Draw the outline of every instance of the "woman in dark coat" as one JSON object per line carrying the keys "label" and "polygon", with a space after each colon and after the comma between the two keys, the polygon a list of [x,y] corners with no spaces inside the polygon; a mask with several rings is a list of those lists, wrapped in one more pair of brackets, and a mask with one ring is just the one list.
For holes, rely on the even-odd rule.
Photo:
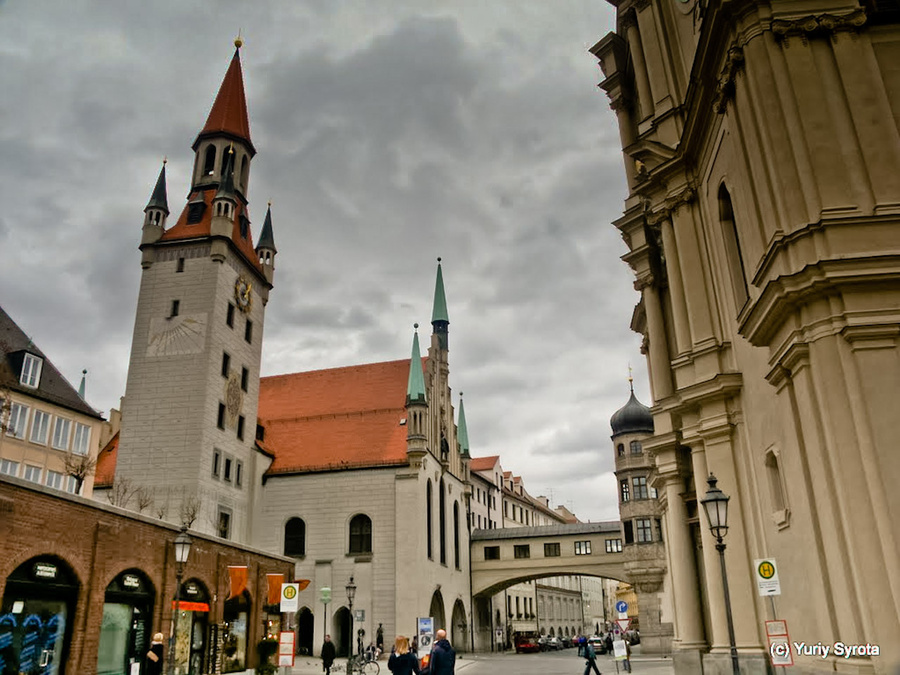
{"label": "woman in dark coat", "polygon": [[419,671],[418,659],[410,650],[408,638],[401,636],[397,636],[394,647],[390,656],[388,663],[388,669],[395,675],[411,675],[414,673],[418,675]]}
{"label": "woman in dark coat", "polygon": [[321,652],[321,655],[323,663],[323,669],[326,675],[330,675],[330,670],[335,659],[336,653],[335,645],[331,640],[330,635],[326,635],[324,641]]}
{"label": "woman in dark coat", "polygon": [[162,675],[164,648],[163,643],[164,637],[162,633],[156,633],[153,637],[147,656],[147,671],[148,675]]}

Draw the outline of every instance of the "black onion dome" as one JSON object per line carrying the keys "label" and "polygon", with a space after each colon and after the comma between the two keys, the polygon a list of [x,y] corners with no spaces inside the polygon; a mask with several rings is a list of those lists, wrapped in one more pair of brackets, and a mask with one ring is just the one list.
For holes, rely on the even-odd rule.
{"label": "black onion dome", "polygon": [[639,402],[632,391],[631,395],[625,406],[620,409],[611,417],[610,424],[612,428],[613,436],[629,433],[654,433],[654,423],[649,408]]}

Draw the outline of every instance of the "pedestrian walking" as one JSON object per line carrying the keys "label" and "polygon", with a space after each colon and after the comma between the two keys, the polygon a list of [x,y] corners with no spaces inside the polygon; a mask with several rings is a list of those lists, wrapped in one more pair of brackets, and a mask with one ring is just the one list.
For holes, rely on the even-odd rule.
{"label": "pedestrian walking", "polygon": [[162,671],[164,651],[163,641],[165,636],[161,633],[155,633],[147,655],[147,671],[148,675],[161,675]]}
{"label": "pedestrian walking", "polygon": [[441,629],[435,633],[436,640],[432,649],[431,656],[428,664],[427,675],[454,675],[455,667],[456,652],[447,639],[447,635],[445,630]]}
{"label": "pedestrian walking", "polygon": [[410,650],[409,640],[404,636],[397,636],[388,661],[388,669],[395,675],[410,675],[419,673],[418,659]]}
{"label": "pedestrian walking", "polygon": [[325,675],[330,675],[330,670],[334,662],[336,654],[335,646],[331,639],[330,635],[325,635],[321,653],[323,668]]}
{"label": "pedestrian walking", "polygon": [[584,645],[584,651],[583,655],[586,660],[585,666],[584,675],[590,675],[592,669],[596,675],[601,675],[601,674],[596,664],[596,652],[594,646],[588,642]]}
{"label": "pedestrian walking", "polygon": [[630,640],[626,638],[623,638],[625,643],[626,657],[623,662],[623,665],[625,672],[631,673],[632,669],[630,661],[631,651],[631,647]]}

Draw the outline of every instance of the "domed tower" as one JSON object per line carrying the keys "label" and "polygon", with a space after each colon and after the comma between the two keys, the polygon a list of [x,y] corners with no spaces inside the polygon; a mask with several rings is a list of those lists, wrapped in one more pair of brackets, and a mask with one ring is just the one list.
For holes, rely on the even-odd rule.
{"label": "domed tower", "polygon": [[626,404],[610,417],[614,452],[620,515],[623,526],[625,565],[629,580],[637,595],[638,607],[629,606],[628,614],[632,621],[632,627],[640,630],[643,653],[669,653],[673,631],[671,623],[661,623],[667,610],[665,582],[666,558],[663,537],[662,511],[655,488],[651,487],[652,457],[643,449],[643,441],[654,434],[653,417],[649,408],[641,403],[634,394],[632,379],[629,375],[630,397]]}

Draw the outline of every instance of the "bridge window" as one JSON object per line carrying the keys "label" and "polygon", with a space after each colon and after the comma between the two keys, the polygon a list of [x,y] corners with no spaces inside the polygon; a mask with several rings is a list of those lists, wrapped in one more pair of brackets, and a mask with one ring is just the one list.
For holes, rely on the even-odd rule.
{"label": "bridge window", "polygon": [[629,502],[629,485],[627,479],[620,480],[621,494],[621,502]]}
{"label": "bridge window", "polygon": [[372,526],[371,519],[367,516],[363,514],[358,514],[351,519],[349,529],[350,533],[349,540],[349,554],[367,554],[372,552]]}
{"label": "bridge window", "polygon": [[514,558],[519,559],[530,558],[530,545],[514,545]]}
{"label": "bridge window", "polygon": [[647,499],[648,497],[647,481],[646,477],[633,477],[634,495],[634,499]]}
{"label": "bridge window", "polygon": [[591,543],[589,539],[584,541],[575,541],[575,555],[587,555],[591,554]]}
{"label": "bridge window", "polygon": [[646,543],[652,541],[651,519],[636,519],[635,524],[636,528],[637,540],[638,543]]}
{"label": "bridge window", "polygon": [[500,550],[499,546],[484,546],[484,560],[500,560]]}
{"label": "bridge window", "polygon": [[622,539],[607,539],[605,541],[606,553],[618,553],[622,552]]}
{"label": "bridge window", "polygon": [[544,543],[544,557],[559,557],[561,554],[560,543]]}
{"label": "bridge window", "polygon": [[638,441],[634,440],[630,442],[630,448],[631,454],[642,454],[642,444]]}

